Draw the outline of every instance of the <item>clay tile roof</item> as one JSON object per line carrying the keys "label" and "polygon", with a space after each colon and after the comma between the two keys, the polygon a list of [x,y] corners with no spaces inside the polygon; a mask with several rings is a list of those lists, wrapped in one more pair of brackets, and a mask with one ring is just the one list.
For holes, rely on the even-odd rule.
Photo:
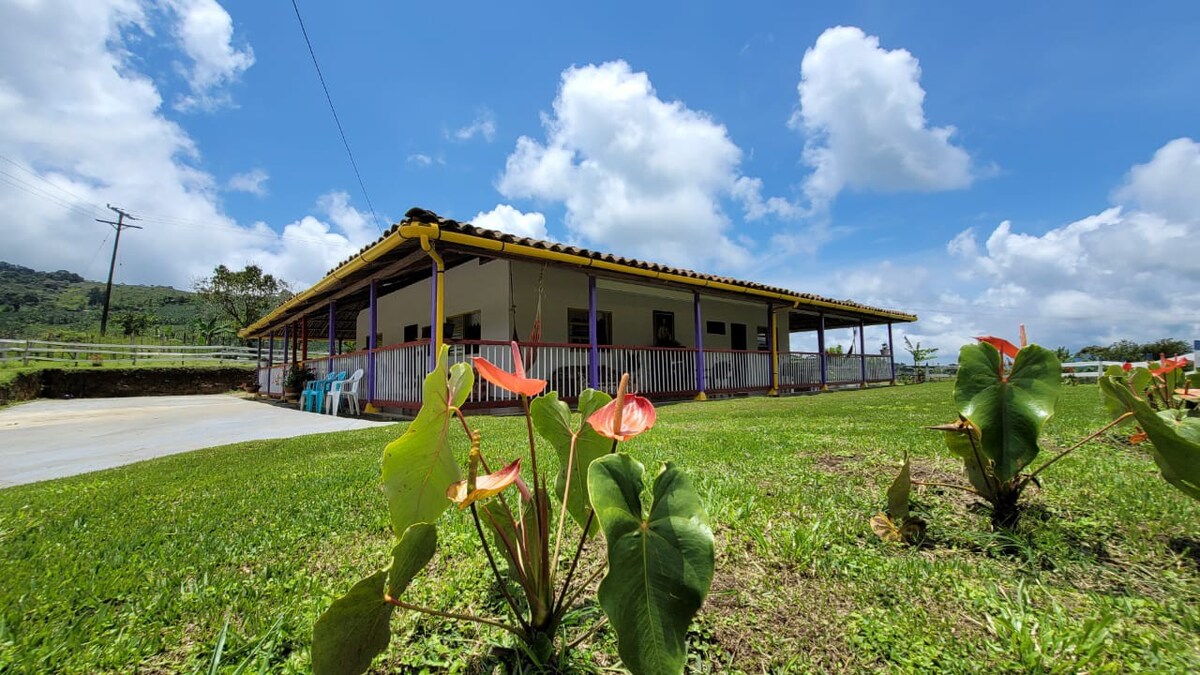
{"label": "clay tile roof", "polygon": [[713,281],[740,287],[778,293],[874,314],[887,314],[899,321],[917,321],[916,315],[895,310],[879,308],[848,300],[840,300],[722,276],[706,274],[687,269],[673,267],[659,263],[640,260],[559,243],[517,236],[509,233],[483,228],[442,217],[431,211],[414,207],[406,213],[404,221],[389,228],[381,237],[335,267],[329,274],[356,258],[368,249],[391,236],[398,236],[399,226],[406,224],[436,224],[442,230],[461,233],[505,243],[510,243],[605,261],[610,263],[703,280]]}

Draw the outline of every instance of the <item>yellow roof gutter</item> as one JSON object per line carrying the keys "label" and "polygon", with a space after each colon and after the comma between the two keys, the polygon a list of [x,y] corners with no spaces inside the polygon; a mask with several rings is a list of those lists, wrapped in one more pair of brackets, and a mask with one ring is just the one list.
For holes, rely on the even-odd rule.
{"label": "yellow roof gutter", "polygon": [[836,303],[806,298],[802,296],[659,271],[577,255],[462,233],[442,230],[437,224],[409,223],[398,227],[397,232],[364,251],[360,255],[341,266],[308,290],[295,296],[239,334],[244,338],[258,331],[295,306],[318,294],[410,239],[437,240],[483,250],[507,253],[522,257],[561,263],[699,287],[759,297],[791,304],[793,308],[805,307],[863,314],[900,321],[912,321],[914,316],[896,312],[850,307]]}

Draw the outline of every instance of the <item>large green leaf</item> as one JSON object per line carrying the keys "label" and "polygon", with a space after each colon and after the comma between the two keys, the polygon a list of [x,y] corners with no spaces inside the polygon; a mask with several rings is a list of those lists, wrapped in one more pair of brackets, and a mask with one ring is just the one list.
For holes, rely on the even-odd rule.
{"label": "large green leaf", "polygon": [[944,430],[946,445],[952,453],[964,461],[964,471],[972,487],[985,499],[994,503],[997,498],[998,481],[991,473],[983,458],[979,430],[970,425],[958,424],[956,430]]}
{"label": "large green leaf", "polygon": [[437,535],[435,526],[429,523],[416,523],[407,529],[393,550],[388,580],[388,594],[394,598],[399,598],[417,574],[424,569],[435,553],[437,544]]}
{"label": "large green leaf", "polygon": [[1109,376],[1100,377],[1099,383],[1104,394],[1121,402],[1127,411],[1131,411],[1150,441],[1150,454],[1162,473],[1164,479],[1193,498],[1200,500],[1200,418],[1185,417],[1178,411],[1156,412],[1142,399],[1133,394],[1121,379]]}
{"label": "large green leaf", "polygon": [[390,640],[389,620],[394,606],[384,601],[384,593],[389,571],[381,570],[355,584],[345,595],[338,599],[320,616],[313,629],[312,662],[314,675],[357,675],[367,671],[374,657],[386,649]]}
{"label": "large green leaf", "polygon": [[1028,345],[1020,350],[1007,377],[1001,374],[1001,354],[990,344],[980,343],[961,347],[959,358],[959,367],[954,393],[954,397],[960,413],[979,429],[981,437],[981,451],[994,465],[994,473],[1002,481],[1009,481],[1034,459],[1039,451],[1038,438],[1043,425],[1053,414],[1061,385],[1061,364],[1054,353],[1037,345]]}
{"label": "large green leaf", "polygon": [[902,521],[909,516],[910,511],[909,504],[911,485],[910,463],[906,453],[904,461],[900,472],[887,491],[887,515],[896,521]]}
{"label": "large green leaf", "polygon": [[385,448],[382,466],[383,490],[388,500],[393,532],[399,536],[411,525],[418,522],[433,522],[451,503],[446,494],[447,488],[462,477],[451,451],[448,436],[452,415],[452,409],[462,405],[471,391],[474,379],[470,364],[455,364],[447,378],[448,347],[443,347],[435,368],[425,378],[423,390],[423,404],[418,414],[403,435]]}
{"label": "large green leaf", "polygon": [[711,584],[714,567],[713,535],[704,509],[689,479],[673,463],[667,463],[653,485],[653,502],[647,518],[642,503],[644,466],[623,453],[605,456],[592,462],[588,475],[592,502],[606,539],[609,569],[598,590],[598,600],[617,634],[619,655],[633,675],[682,673],[686,662],[686,633],[691,620],[702,605]]}
{"label": "large green leaf", "polygon": [[[588,468],[594,460],[609,453],[612,447],[612,441],[598,434],[586,420],[593,413],[611,401],[611,396],[598,390],[586,389],[579,395],[579,417],[577,422],[573,420],[569,405],[558,399],[557,392],[551,392],[534,400],[530,407],[534,425],[540,435],[552,444],[557,454],[559,467],[555,485],[556,493],[560,500],[567,495],[567,511],[581,527],[587,522],[591,507],[587,483]],[[592,537],[598,530],[598,525],[593,518],[588,534]],[[573,439],[575,447],[575,461],[568,461]],[[568,464],[572,468],[568,477]]]}

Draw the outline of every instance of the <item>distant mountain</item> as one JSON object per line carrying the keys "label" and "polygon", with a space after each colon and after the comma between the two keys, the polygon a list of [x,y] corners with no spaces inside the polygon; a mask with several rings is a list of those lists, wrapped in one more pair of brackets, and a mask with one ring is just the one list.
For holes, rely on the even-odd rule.
{"label": "distant mountain", "polygon": [[[104,282],[89,281],[77,274],[67,271],[44,272],[0,261],[0,338],[21,339],[88,340],[97,338],[104,297]],[[139,325],[140,338],[193,341],[195,331],[193,324],[207,314],[195,294],[170,287],[114,284],[111,298],[108,331],[109,338],[124,338],[124,323]],[[121,321],[126,315],[146,317],[147,321]]]}

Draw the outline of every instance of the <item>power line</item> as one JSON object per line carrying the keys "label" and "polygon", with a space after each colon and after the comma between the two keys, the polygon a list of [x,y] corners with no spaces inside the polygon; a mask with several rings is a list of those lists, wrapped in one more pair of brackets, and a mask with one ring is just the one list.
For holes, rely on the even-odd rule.
{"label": "power line", "polygon": [[0,154],[0,159],[8,163],[53,188],[69,196],[75,200],[88,205],[100,212],[104,211],[99,205],[92,202],[67,189],[48,180],[43,176],[37,172],[6,156]]}
{"label": "power line", "polygon": [[143,229],[139,226],[128,224],[124,220],[138,220],[120,208],[108,205],[108,208],[118,214],[118,222],[96,218],[98,222],[109,224],[114,227],[116,233],[106,288],[99,335],[104,336],[106,332],[114,271],[116,264],[118,247],[122,230],[131,228],[136,229]]}
{"label": "power line", "polygon": [[292,4],[300,26],[313,63],[344,146],[357,179],[372,216],[373,221],[378,231],[382,234],[383,230],[379,223],[378,218],[372,204],[339,118],[321,70],[314,50],[306,30],[305,25],[296,1],[292,0]]}

